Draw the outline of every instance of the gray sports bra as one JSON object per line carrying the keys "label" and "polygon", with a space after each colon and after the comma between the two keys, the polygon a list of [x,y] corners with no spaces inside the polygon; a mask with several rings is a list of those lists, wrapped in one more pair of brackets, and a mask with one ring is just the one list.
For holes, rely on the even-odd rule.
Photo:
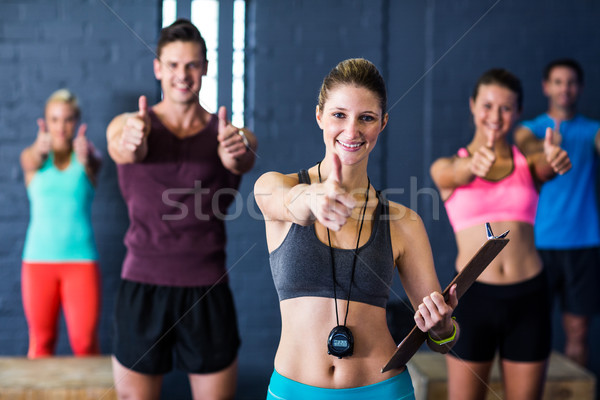
{"label": "gray sports bra", "polygon": [[[329,246],[318,239],[313,224],[306,226],[292,224],[282,244],[269,255],[270,266],[275,286],[280,301],[291,298],[310,296],[333,298],[331,259]],[[377,192],[378,204],[375,211],[371,235],[368,241],[358,249],[355,274],[351,296],[351,300],[385,308],[393,278],[394,264],[390,232],[388,202]],[[354,249],[341,249],[333,248],[334,254],[337,298],[347,300],[354,253]],[[300,183],[311,183],[306,169],[298,173]]]}

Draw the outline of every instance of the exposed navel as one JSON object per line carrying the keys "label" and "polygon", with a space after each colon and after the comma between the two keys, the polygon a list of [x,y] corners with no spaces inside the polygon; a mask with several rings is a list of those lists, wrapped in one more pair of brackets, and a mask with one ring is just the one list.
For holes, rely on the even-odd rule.
{"label": "exposed navel", "polygon": [[335,371],[335,367],[333,364],[331,367],[330,365],[329,371],[329,375],[332,376],[334,375]]}

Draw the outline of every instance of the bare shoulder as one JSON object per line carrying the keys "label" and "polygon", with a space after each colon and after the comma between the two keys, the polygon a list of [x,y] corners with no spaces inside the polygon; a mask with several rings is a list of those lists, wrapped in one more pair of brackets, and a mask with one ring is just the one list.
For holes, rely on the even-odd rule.
{"label": "bare shoulder", "polygon": [[285,174],[275,171],[268,171],[270,172],[263,173],[256,181],[254,186],[255,192],[271,192],[279,187],[291,187],[297,185],[299,181],[297,174]]}
{"label": "bare shoulder", "polygon": [[434,290],[440,290],[437,282],[433,262],[433,256],[429,239],[423,220],[414,210],[397,203],[390,202],[390,231],[394,261],[411,302],[415,305],[419,303],[418,299]]}
{"label": "bare shoulder", "polygon": [[429,242],[423,221],[417,212],[399,203],[389,202],[390,232],[395,261],[398,260],[412,250],[419,251],[424,244]]}
{"label": "bare shoulder", "polygon": [[399,203],[389,201],[390,228],[392,229],[392,236],[394,239],[394,233],[402,235],[412,235],[424,232],[424,224],[418,213],[411,209]]}
{"label": "bare shoulder", "polygon": [[284,192],[297,185],[298,185],[299,181],[297,174],[285,174],[274,171],[270,171],[261,175],[256,181],[254,185],[254,194],[256,202],[261,210],[265,211],[265,206],[270,203],[273,198],[273,195],[277,195],[277,198],[282,201],[283,192]]}
{"label": "bare shoulder", "polygon": [[283,174],[279,172],[272,171],[262,174],[255,183],[254,190],[255,201],[263,214],[266,228],[267,246],[270,252],[279,247],[286,236],[293,221],[292,214],[286,200],[292,189],[300,183],[297,174]]}

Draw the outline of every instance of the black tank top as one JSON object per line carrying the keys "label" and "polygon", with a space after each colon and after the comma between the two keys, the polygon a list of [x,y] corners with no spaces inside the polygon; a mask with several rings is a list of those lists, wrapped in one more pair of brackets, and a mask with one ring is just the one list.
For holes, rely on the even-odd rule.
{"label": "black tank top", "polygon": [[[282,244],[268,255],[274,282],[280,301],[291,298],[310,296],[334,298],[332,280],[331,257],[329,246],[318,239],[313,224],[306,226],[292,224],[288,233]],[[385,308],[393,278],[394,264],[389,221],[389,209],[387,200],[377,192],[378,203],[374,215],[371,235],[368,241],[358,249],[355,274],[350,300]],[[354,254],[354,249],[341,249],[333,248],[334,255],[337,298],[347,299]],[[298,173],[300,183],[311,183],[307,171],[303,170]]]}

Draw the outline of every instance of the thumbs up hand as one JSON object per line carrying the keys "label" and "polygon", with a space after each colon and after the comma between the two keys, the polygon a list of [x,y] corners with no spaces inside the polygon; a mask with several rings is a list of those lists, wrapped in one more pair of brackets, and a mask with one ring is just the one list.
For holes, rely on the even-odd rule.
{"label": "thumbs up hand", "polygon": [[557,118],[555,119],[554,120],[554,128],[552,138],[552,143],[557,146],[560,146],[562,142],[562,135],[560,131],[560,127],[562,123],[562,119]]}
{"label": "thumbs up hand", "polygon": [[137,113],[129,115],[125,122],[119,144],[121,151],[134,152],[140,147],[150,131],[151,124],[148,112],[147,100],[145,96],[139,96],[138,107],[139,109]]}
{"label": "thumbs up hand", "polygon": [[249,149],[249,144],[247,139],[243,130],[237,128],[228,121],[227,116],[227,110],[225,106],[221,106],[218,111],[218,116],[219,120],[218,127],[218,134],[217,139],[219,142],[219,146],[225,150],[224,153],[227,157],[237,159],[245,154]]}
{"label": "thumbs up hand", "polygon": [[341,162],[337,154],[333,154],[333,165],[332,170],[326,181],[318,185],[312,185],[317,192],[313,193],[317,196],[311,200],[311,212],[320,223],[331,230],[338,231],[347,221],[351,214],[356,202],[352,195],[346,191],[342,185],[342,171]]}
{"label": "thumbs up hand", "polygon": [[92,144],[87,140],[86,136],[87,124],[81,124],[79,128],[76,136],[73,142],[73,148],[77,158],[82,165],[86,166],[88,163],[90,151],[92,150]]}
{"label": "thumbs up hand", "polygon": [[471,158],[470,169],[473,174],[482,178],[486,176],[489,172],[493,165],[496,160],[496,157],[494,149],[494,138],[489,136],[486,145],[481,147],[473,154]]}
{"label": "thumbs up hand", "polygon": [[51,136],[46,127],[45,121],[42,117],[37,120],[38,128],[38,133],[36,139],[34,143],[34,148],[38,155],[43,159],[48,156],[51,149]]}
{"label": "thumbs up hand", "polygon": [[561,142],[561,138],[557,138],[557,133],[552,128],[547,127],[544,142],[544,153],[546,157],[546,160],[552,168],[554,172],[561,175],[567,172],[572,167],[568,153],[557,144]]}

